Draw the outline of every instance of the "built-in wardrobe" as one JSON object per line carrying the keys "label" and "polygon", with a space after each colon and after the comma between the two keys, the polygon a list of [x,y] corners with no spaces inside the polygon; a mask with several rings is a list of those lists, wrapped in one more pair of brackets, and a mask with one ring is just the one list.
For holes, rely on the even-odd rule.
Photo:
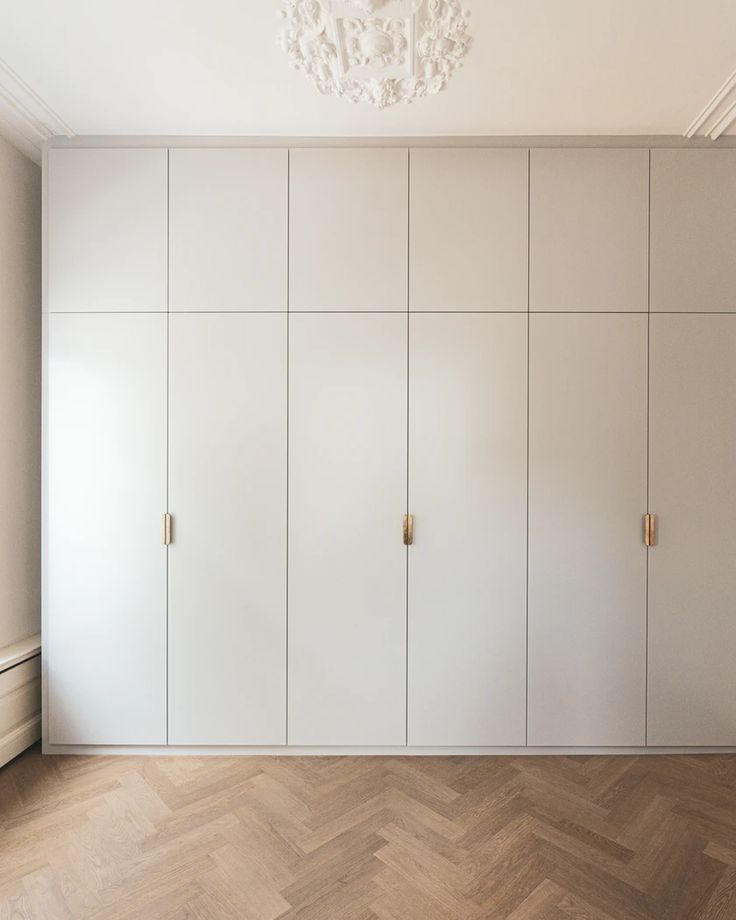
{"label": "built-in wardrobe", "polygon": [[78,141],[52,144],[45,157],[44,602],[44,737],[47,751],[127,749],[444,750],[736,747],[736,152],[690,146],[415,146],[100,146]]}

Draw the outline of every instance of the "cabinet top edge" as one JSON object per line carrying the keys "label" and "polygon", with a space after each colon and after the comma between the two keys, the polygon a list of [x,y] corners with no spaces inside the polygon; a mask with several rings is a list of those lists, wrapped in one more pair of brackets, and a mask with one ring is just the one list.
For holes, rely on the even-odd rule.
{"label": "cabinet top edge", "polygon": [[674,135],[630,135],[459,136],[347,137],[317,137],[182,136],[77,135],[73,137],[57,136],[49,138],[44,145],[45,149],[66,148],[106,148],[110,147],[151,148],[313,148],[387,147],[412,148],[550,148],[559,147],[582,148],[679,148],[736,149],[736,136],[722,137],[715,142],[706,137],[687,138]]}
{"label": "cabinet top edge", "polygon": [[1,673],[39,654],[41,650],[41,634],[36,634],[7,646],[0,648],[0,673]]}

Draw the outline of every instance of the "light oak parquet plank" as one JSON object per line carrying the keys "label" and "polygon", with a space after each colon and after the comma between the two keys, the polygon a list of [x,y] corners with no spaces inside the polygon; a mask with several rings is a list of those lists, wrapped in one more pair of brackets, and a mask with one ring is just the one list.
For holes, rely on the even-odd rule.
{"label": "light oak parquet plank", "polygon": [[228,920],[553,920],[736,920],[736,756],[419,758],[42,757],[36,747],[0,770],[0,920]]}
{"label": "light oak parquet plank", "polygon": [[27,875],[23,877],[23,885],[27,893],[32,915],[49,917],[55,920],[74,920],[71,906],[64,896],[59,879],[52,868],[48,866]]}

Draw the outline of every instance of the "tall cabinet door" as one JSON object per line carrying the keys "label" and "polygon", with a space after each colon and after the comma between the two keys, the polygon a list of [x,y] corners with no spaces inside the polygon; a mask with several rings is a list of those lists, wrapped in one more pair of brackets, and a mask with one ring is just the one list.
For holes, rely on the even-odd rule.
{"label": "tall cabinet door", "polygon": [[409,506],[415,517],[414,544],[409,552],[408,691],[408,739],[413,745],[524,745],[526,727],[526,585],[527,317],[513,314],[413,314],[410,321],[410,441]]}
{"label": "tall cabinet door", "polygon": [[399,745],[405,743],[406,618],[406,551],[402,538],[402,519],[406,509],[407,385],[407,319],[405,314],[313,314],[290,315],[289,544],[289,743],[297,745]]}
{"label": "tall cabinet door", "polygon": [[283,744],[286,739],[286,377],[287,319],[285,314],[172,314],[170,318],[170,466],[169,507],[173,517],[173,538],[169,558],[169,742],[173,744]]}
{"label": "tall cabinet door", "polygon": [[161,523],[166,501],[166,317],[162,314],[57,314],[48,316],[47,336],[45,476],[45,620],[44,653],[48,659],[49,741],[55,744],[166,744],[166,551],[161,539]]}
{"label": "tall cabinet door", "polygon": [[648,743],[652,745],[692,745],[715,746],[736,744],[736,668],[734,664],[736,633],[736,315],[684,315],[662,314],[652,316],[651,334],[650,507],[658,522],[657,544],[650,551],[649,588],[649,672]]}
{"label": "tall cabinet door", "polygon": [[647,482],[647,316],[610,314],[540,314],[530,316],[529,600],[529,708],[528,741],[530,745],[591,746],[643,745],[645,741],[646,594],[646,549],[643,543],[642,515],[646,512]]}

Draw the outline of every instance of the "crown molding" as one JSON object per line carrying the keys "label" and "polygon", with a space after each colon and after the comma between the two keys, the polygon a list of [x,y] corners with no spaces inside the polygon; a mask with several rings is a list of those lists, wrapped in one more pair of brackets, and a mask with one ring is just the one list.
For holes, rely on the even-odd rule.
{"label": "crown molding", "polygon": [[56,136],[72,137],[74,133],[71,128],[12,68],[0,58],[0,133],[13,144],[36,163],[40,163],[43,146],[49,138]]}
{"label": "crown molding", "polygon": [[721,137],[736,121],[736,69],[726,80],[699,113],[684,133],[684,137],[691,138],[698,136],[707,137],[714,141]]}
{"label": "crown molding", "polygon": [[[713,146],[707,137],[696,136],[691,139],[678,135],[526,135],[377,136],[305,136],[160,135],[76,135],[72,137],[51,137],[45,145],[46,149],[63,148],[287,148],[344,148],[348,147],[373,148],[379,147],[424,148],[631,148],[637,149],[674,148],[704,148]],[[719,146],[736,149],[736,136],[722,137]]]}

